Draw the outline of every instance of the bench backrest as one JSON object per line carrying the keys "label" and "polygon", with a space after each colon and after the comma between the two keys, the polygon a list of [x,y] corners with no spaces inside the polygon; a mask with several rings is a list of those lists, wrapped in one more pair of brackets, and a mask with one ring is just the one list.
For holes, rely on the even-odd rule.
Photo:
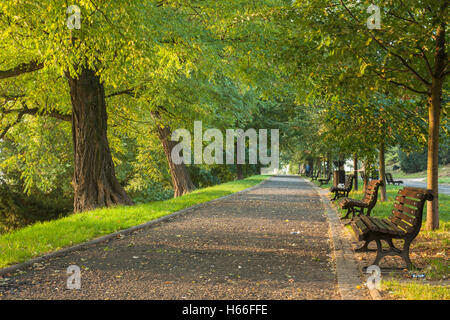
{"label": "bench backrest", "polygon": [[344,188],[345,190],[349,190],[349,192],[352,188],[353,184],[354,175],[348,175],[345,177],[345,181]]}
{"label": "bench backrest", "polygon": [[371,209],[377,203],[378,189],[384,183],[380,180],[371,180],[368,184],[366,188],[364,196],[362,201],[363,201],[368,204]]}
{"label": "bench backrest", "polygon": [[391,173],[387,173],[385,174],[386,176],[386,181],[390,183],[393,183],[393,178]]}
{"label": "bench backrest", "polygon": [[413,237],[417,236],[420,230],[422,222],[422,217],[425,201],[433,199],[433,195],[431,190],[423,189],[419,188],[405,187],[403,189],[399,190],[394,203],[394,209],[391,216],[388,219],[399,228],[405,231]]}

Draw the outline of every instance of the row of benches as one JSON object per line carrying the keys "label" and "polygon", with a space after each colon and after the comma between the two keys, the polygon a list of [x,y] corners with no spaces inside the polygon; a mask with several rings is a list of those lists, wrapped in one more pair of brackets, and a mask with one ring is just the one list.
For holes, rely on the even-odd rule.
{"label": "row of benches", "polygon": [[[314,176],[314,173],[311,177],[311,181],[318,180],[316,181],[320,182],[320,186],[325,185],[323,184],[328,184],[331,179],[332,175],[332,172],[328,173],[327,178],[324,178],[318,179],[319,174],[319,170]],[[403,181],[401,180],[394,180],[392,174],[390,173],[386,173],[386,182],[389,184],[398,185],[403,184]],[[378,180],[378,177],[373,177],[372,180]],[[364,176],[362,172],[361,171],[361,176],[364,180]]]}
{"label": "row of benches", "polygon": [[[381,219],[370,216],[371,211],[374,207],[377,201],[379,187],[383,185],[382,180],[372,180],[368,183],[362,200],[347,198],[352,188],[354,176],[349,174],[346,178],[344,187],[333,187],[329,190],[334,193],[334,197],[332,201],[339,198],[343,198],[340,202],[340,207],[347,210],[346,214],[342,219],[348,218],[351,213],[352,217],[350,223],[359,241],[364,241],[363,246],[355,251],[360,252],[373,251],[368,248],[370,242],[375,241],[377,245],[377,255],[372,265],[378,265],[380,261],[384,256],[395,255],[402,257],[408,268],[412,268],[413,265],[409,257],[410,244],[419,233],[422,223],[422,217],[425,201],[431,201],[433,196],[430,190],[417,188],[405,187],[398,191],[391,216],[386,219]],[[393,244],[393,239],[400,239],[404,240],[402,248],[398,248]],[[381,241],[385,241],[389,246],[388,250],[383,249]],[[389,180],[394,184],[401,184],[403,181],[394,181],[389,173],[390,177]]]}

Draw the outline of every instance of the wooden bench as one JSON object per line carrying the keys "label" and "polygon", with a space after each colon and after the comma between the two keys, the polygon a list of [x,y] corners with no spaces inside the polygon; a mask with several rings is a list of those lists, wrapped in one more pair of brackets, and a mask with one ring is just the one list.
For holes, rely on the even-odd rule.
{"label": "wooden bench", "polygon": [[377,201],[378,193],[378,188],[384,183],[380,180],[371,180],[368,184],[366,188],[364,196],[362,200],[358,200],[349,198],[343,198],[340,203],[340,207],[343,209],[347,209],[347,213],[342,219],[348,218],[349,214],[352,213],[352,220],[356,213],[359,216],[364,213],[364,209],[366,209],[366,215],[369,216],[372,209],[375,205]]}
{"label": "wooden bench", "polygon": [[[431,190],[417,188],[405,187],[398,192],[395,200],[393,214],[386,219],[381,219],[368,216],[361,216],[354,219],[351,223],[351,225],[359,241],[365,241],[364,245],[360,248],[354,251],[361,252],[373,251],[368,249],[368,244],[372,241],[376,241],[377,247],[377,255],[372,265],[378,265],[383,256],[394,255],[401,256],[410,270],[413,266],[409,256],[410,244],[415,239],[419,232],[422,224],[422,215],[425,201],[431,201],[433,197]],[[404,241],[402,249],[395,247],[393,243],[392,239],[401,239]],[[383,250],[381,240],[384,240],[389,245],[389,249]]]}
{"label": "wooden bench", "polygon": [[386,173],[386,180],[388,184],[398,185],[403,184],[403,181],[399,180],[393,180],[393,177],[391,173]]}
{"label": "wooden bench", "polygon": [[311,180],[312,181],[317,180],[317,179],[319,176],[320,171],[318,169],[315,175],[313,174],[312,173]]}
{"label": "wooden bench", "polygon": [[343,187],[334,187],[334,186],[330,188],[330,192],[334,192],[335,194],[333,199],[330,200],[333,201],[339,198],[343,197],[347,197],[353,186],[353,175],[347,175],[345,179],[345,183]]}
{"label": "wooden bench", "polygon": [[331,171],[329,174],[328,172],[328,177],[325,179],[320,179],[316,180],[320,183],[320,187],[321,186],[324,184],[330,183],[329,182],[331,178],[332,174]]}

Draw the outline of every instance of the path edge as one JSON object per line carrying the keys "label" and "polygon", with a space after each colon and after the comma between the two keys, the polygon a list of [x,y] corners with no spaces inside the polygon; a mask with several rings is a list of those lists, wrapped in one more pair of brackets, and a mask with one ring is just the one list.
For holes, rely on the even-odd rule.
{"label": "path edge", "polygon": [[268,178],[251,187],[242,190],[237,192],[201,203],[192,206],[144,223],[122,230],[112,233],[84,242],[52,252],[43,255],[11,266],[0,269],[0,277],[18,270],[32,266],[33,264],[42,262],[49,259],[61,256],[68,253],[82,249],[91,245],[107,241],[121,236],[130,234],[136,231],[151,227],[167,220],[173,219],[178,216],[189,212],[211,203],[225,199],[234,195],[250,191],[259,187],[274,177],[270,175]]}
{"label": "path edge", "polygon": [[[342,300],[360,300],[364,298],[359,291],[363,289],[362,283],[363,275],[356,260],[351,243],[340,235],[345,231],[340,221],[339,215],[336,209],[331,205],[330,201],[324,193],[323,189],[318,187],[314,184],[306,179],[302,178],[307,182],[320,197],[321,201],[323,204],[329,226],[330,238],[333,244],[333,248],[335,260],[337,280],[339,292]],[[380,293],[375,289],[366,289],[372,300],[382,300]],[[361,289],[357,289],[357,286],[361,286]]]}

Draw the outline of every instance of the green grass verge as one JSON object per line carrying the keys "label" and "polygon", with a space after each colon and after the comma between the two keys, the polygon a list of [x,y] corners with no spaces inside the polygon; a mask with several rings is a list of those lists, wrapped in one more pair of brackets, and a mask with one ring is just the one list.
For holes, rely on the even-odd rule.
{"label": "green grass verge", "polygon": [[243,180],[234,181],[202,189],[197,190],[184,196],[164,201],[160,201],[131,206],[121,206],[106,208],[75,214],[56,220],[34,224],[7,234],[0,235],[0,268],[16,263],[22,262],[34,257],[38,256],[105,235],[147,222],[186,208],[243,190],[261,182],[269,177],[260,175],[247,178]]}
{"label": "green grass verge", "polygon": [[450,288],[443,286],[436,286],[427,284],[415,283],[404,283],[394,280],[387,281],[381,281],[381,287],[383,291],[388,291],[395,298],[403,300],[450,300]]}

